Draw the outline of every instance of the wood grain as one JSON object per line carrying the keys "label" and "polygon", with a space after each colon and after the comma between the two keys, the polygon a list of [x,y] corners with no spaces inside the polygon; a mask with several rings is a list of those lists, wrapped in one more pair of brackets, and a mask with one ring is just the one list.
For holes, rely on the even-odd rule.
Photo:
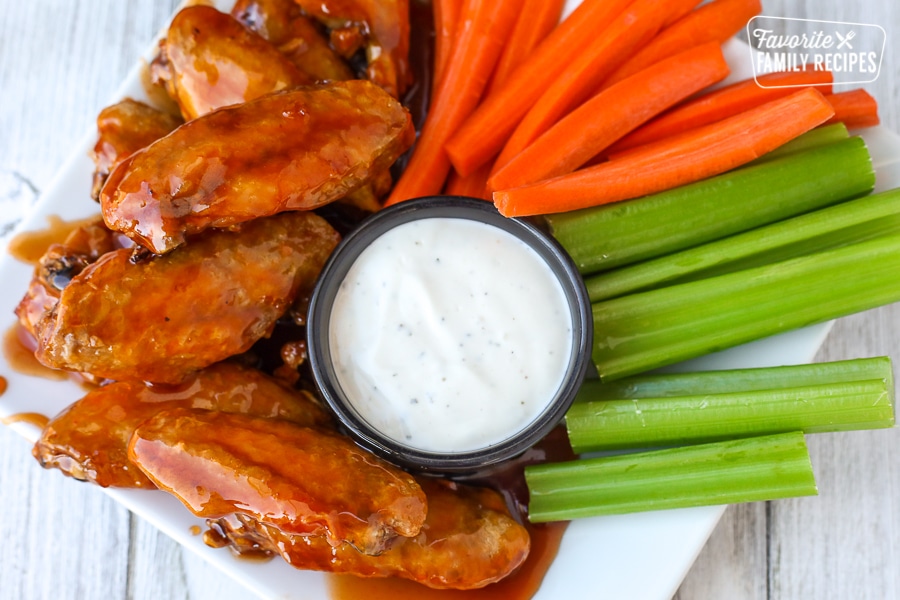
{"label": "wood grain", "polygon": [[[811,436],[809,442],[820,489],[820,497],[730,507],[676,595],[679,600],[722,598],[740,600],[900,598],[900,468],[900,429],[884,431]],[[0,526],[0,599],[227,599],[247,597],[245,591],[149,525],[110,500],[101,490],[40,469],[30,455],[30,447],[8,428],[0,427],[0,505],[6,510]],[[9,220],[44,188],[82,135],[92,128],[94,116],[110,100],[120,81],[178,4],[178,0],[86,0],[79,2],[35,0],[6,4],[0,32],[0,213]],[[876,83],[865,86],[879,99],[884,123],[900,131],[900,68],[893,62],[900,33],[900,3],[836,0],[764,1],[764,14],[882,24],[888,35],[882,72]],[[839,320],[816,359],[823,360],[886,354],[900,359],[900,307],[892,306]]]}
{"label": "wood grain", "polygon": [[[820,496],[729,508],[675,596],[677,600],[724,598],[739,600],[838,599],[853,598],[900,599],[900,471],[896,458],[900,449],[900,428],[888,430],[807,436]],[[862,86],[878,99],[882,124],[900,132],[900,69],[894,60],[900,33],[900,4],[892,2],[851,2],[839,0],[763,1],[763,14],[793,18],[880,24],[887,32],[882,69],[876,82]],[[819,361],[881,355],[900,358],[900,308],[894,305],[838,320],[815,360]]]}

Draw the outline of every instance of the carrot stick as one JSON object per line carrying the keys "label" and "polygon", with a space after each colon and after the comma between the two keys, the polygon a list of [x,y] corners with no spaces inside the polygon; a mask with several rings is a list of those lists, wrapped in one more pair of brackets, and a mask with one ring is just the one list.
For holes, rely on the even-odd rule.
{"label": "carrot stick", "polygon": [[504,49],[486,93],[488,97],[497,90],[520,64],[559,23],[565,0],[525,0],[523,8],[507,44]]}
{"label": "carrot stick", "polygon": [[598,94],[565,117],[492,176],[488,183],[490,189],[508,189],[572,172],[626,133],[652,117],[699,90],[725,78],[730,71],[718,43],[709,43],[688,50],[657,63]]}
{"label": "carrot stick", "polygon": [[825,96],[835,110],[835,114],[827,123],[843,122],[850,129],[876,126],[880,124],[877,101],[869,93],[862,89],[858,89]]}
{"label": "carrot stick", "polygon": [[797,87],[816,86],[824,94],[831,94],[833,77],[831,72],[810,70],[771,73],[759,76],[755,79],[747,79],[708,93],[680,105],[656,118],[624,137],[609,148],[608,154],[611,158],[620,156],[622,151],[666,138],[679,133],[716,122],[776,99],[788,96],[797,91]]}
{"label": "carrot stick", "polygon": [[440,193],[450,169],[450,162],[443,145],[477,105],[522,6],[522,0],[498,0],[490,2],[467,0],[462,9],[459,32],[454,45],[453,55],[406,168],[386,202],[386,206],[408,199]]}
{"label": "carrot stick", "polygon": [[491,195],[487,188],[487,180],[490,173],[491,163],[486,163],[470,174],[466,176],[461,176],[454,169],[450,174],[448,178],[444,193],[448,195],[453,195],[480,198],[487,200],[491,200]]}
{"label": "carrot stick", "polygon": [[495,157],[519,121],[556,77],[561,66],[569,63],[599,37],[607,27],[633,0],[585,0],[575,11],[550,33],[528,58],[515,69],[506,82],[486,97],[447,144],[447,151],[457,171],[464,176]]}
{"label": "carrot stick", "polygon": [[710,42],[723,43],[743,28],[750,19],[761,11],[760,0],[716,0],[693,11],[664,30],[651,42],[621,65],[602,85],[609,86],[631,75],[664,58],[695,45]]}
{"label": "carrot stick", "polygon": [[[489,94],[505,82],[511,74],[553,28],[558,23],[565,0],[525,0],[525,4],[496,67],[485,95]],[[454,168],[450,171],[444,191],[445,194],[479,198],[490,200],[491,194],[487,187],[487,181],[494,161],[489,161],[468,175],[462,176]]]}
{"label": "carrot stick", "polygon": [[691,13],[702,0],[692,4],[685,4],[670,14],[663,23],[663,29],[667,28],[679,20]]}
{"label": "carrot stick", "polygon": [[636,0],[603,32],[599,32],[592,44],[562,70],[559,77],[545,91],[514,130],[498,157],[494,167],[495,172],[528,146],[562,117],[585,100],[618,65],[659,31],[666,17],[678,8],[696,0]]}
{"label": "carrot stick", "polygon": [[821,93],[813,88],[806,88],[787,97],[776,100],[741,114],[687,133],[626,158],[607,162],[600,165],[526,186],[493,192],[494,202],[500,212],[509,217],[564,212],[637,197],[683,185],[724,172],[751,161],[824,122],[835,113]]}
{"label": "carrot stick", "polygon": [[442,81],[453,50],[453,42],[457,34],[461,9],[463,0],[434,0],[433,7],[435,34],[435,50],[432,97],[437,91]]}

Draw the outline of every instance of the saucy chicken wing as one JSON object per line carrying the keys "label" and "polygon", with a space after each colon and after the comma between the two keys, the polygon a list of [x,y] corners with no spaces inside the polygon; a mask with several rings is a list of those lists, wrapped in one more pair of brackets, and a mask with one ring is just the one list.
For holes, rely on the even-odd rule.
{"label": "saucy chicken wing", "polygon": [[153,482],[127,457],[127,446],[136,428],[163,410],[182,407],[237,413],[266,418],[284,419],[307,427],[327,428],[331,426],[331,418],[307,393],[289,388],[258,370],[227,362],[214,365],[200,371],[178,386],[149,386],[139,382],[114,382],[92,390],[48,422],[33,449],[33,453],[44,468],[57,468],[67,475],[105,487],[154,488]]}
{"label": "saucy chicken wing", "polygon": [[292,0],[238,0],[230,13],[245,26],[270,42],[281,52],[300,70],[319,82],[346,80],[353,78],[353,73],[345,61],[332,50],[324,36],[320,34],[313,22],[304,15],[300,7]]}
{"label": "saucy chicken wing", "polygon": [[313,78],[297,69],[292,62],[270,43],[245,27],[229,14],[221,12],[210,6],[194,5],[180,10],[172,20],[165,39],[161,42],[159,54],[150,68],[155,82],[164,84],[170,96],[177,102],[185,119],[190,120],[221,107],[242,103],[276,91],[313,83]]}
{"label": "saucy chicken wing", "polygon": [[61,292],[71,279],[104,254],[122,246],[117,245],[116,235],[107,228],[98,216],[95,222],[86,223],[74,229],[63,242],[51,244],[39,260],[25,295],[16,308],[15,313],[24,329],[35,338],[35,325],[57,304]]}
{"label": "saucy chicken wing", "polygon": [[414,132],[407,110],[380,89],[365,81],[350,81],[272,94],[254,101],[210,113],[186,123],[162,139],[124,160],[111,174],[100,195],[103,215],[108,227],[124,233],[156,254],[166,253],[184,242],[186,236],[211,227],[223,227],[287,210],[315,208],[347,195],[387,169],[413,142]]}
{"label": "saucy chicken wing", "polygon": [[100,189],[111,171],[120,161],[134,152],[147,146],[170,132],[182,123],[181,119],[137,101],[127,98],[122,101],[103,109],[97,117],[98,139],[92,152],[92,157],[96,165],[93,177],[92,196],[95,200],[99,200]]}
{"label": "saucy chicken wing", "polygon": [[214,230],[192,239],[189,245],[165,256],[148,256],[136,261],[134,251],[125,249],[108,252],[71,279],[60,294],[59,302],[36,324],[37,359],[48,367],[83,372],[114,380],[179,383],[192,372],[246,350],[256,341],[271,332],[277,319],[285,313],[301,289],[311,288],[322,267],[338,241],[338,235],[323,219],[311,213],[291,212],[246,223],[235,231]]}
{"label": "saucy chicken wing", "polygon": [[241,514],[234,514],[208,522],[213,532],[237,553],[280,555],[295,568],[352,574],[365,577],[402,577],[438,589],[470,589],[479,588],[504,578],[525,561],[530,549],[530,539],[527,530],[510,516],[499,494],[486,488],[471,487],[442,480],[419,478],[419,482],[427,497],[428,513],[420,532],[416,537],[398,539],[396,544],[379,556],[369,556],[359,553],[347,544],[332,548],[322,537],[303,537],[287,533],[277,528]]}
{"label": "saucy chicken wing", "polygon": [[129,446],[129,458],[139,466],[158,487],[175,495],[197,516],[218,518],[238,511],[292,534],[321,537],[325,544],[340,547],[344,542],[370,555],[385,551],[398,536],[414,536],[419,532],[426,515],[426,497],[413,477],[364,451],[343,436],[273,419],[264,419],[220,412],[180,409],[159,413],[155,418],[137,428]]}
{"label": "saucy chicken wing", "polygon": [[345,57],[351,56],[365,44],[368,79],[398,99],[410,84],[411,76],[408,57],[410,28],[409,19],[409,0],[295,0],[306,13],[326,25],[331,31],[331,44]]}

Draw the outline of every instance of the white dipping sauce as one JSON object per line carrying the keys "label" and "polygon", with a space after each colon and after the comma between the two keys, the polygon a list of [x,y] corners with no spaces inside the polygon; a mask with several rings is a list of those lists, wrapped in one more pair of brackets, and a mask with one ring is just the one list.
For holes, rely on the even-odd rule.
{"label": "white dipping sauce", "polygon": [[334,301],[329,324],[330,351],[340,387],[360,416],[384,435],[408,447],[431,452],[466,452],[498,444],[527,426],[540,415],[561,386],[572,353],[573,317],[560,282],[542,258],[517,237],[495,226],[462,218],[426,218],[402,224],[379,237],[359,255],[341,284]]}

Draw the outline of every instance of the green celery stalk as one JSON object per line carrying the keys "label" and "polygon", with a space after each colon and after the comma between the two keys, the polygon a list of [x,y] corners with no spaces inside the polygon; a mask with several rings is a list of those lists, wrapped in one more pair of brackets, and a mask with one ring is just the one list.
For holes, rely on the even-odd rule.
{"label": "green celery stalk", "polygon": [[756,391],[877,380],[883,380],[887,389],[894,390],[892,367],[890,358],[885,356],[818,363],[757,368],[747,368],[710,371],[642,374],[609,382],[592,379],[584,382],[576,395],[575,403],[625,399],[662,398],[693,395],[730,393],[740,391]]}
{"label": "green celery stalk", "polygon": [[[781,367],[755,369],[761,378],[771,371],[774,382],[782,378],[782,384],[764,389],[744,389],[741,384],[747,380],[740,371],[711,372],[705,377],[719,380],[713,385],[730,391],[711,393],[706,391],[652,398],[606,399],[574,404],[565,417],[571,445],[575,453],[701,443],[741,437],[796,431],[816,433],[893,427],[894,421],[894,394],[890,360],[884,357],[872,361],[870,369],[849,367],[848,381],[840,380],[847,361],[826,364],[810,371],[827,373],[825,379],[837,379],[829,383],[810,384],[804,365],[790,369],[798,375],[798,382],[784,381],[784,374],[777,372]],[[852,379],[867,370],[876,371],[868,381]]]}
{"label": "green celery stalk", "polygon": [[529,519],[532,523],[653,510],[757,501],[818,494],[803,433],[797,432],[786,433],[646,452],[529,466],[525,468],[525,479],[530,492]]}
{"label": "green celery stalk", "polygon": [[817,127],[748,163],[750,165],[759,164],[797,152],[839,141],[849,137],[849,131],[844,123],[839,122],[833,124]]}
{"label": "green celery stalk", "polygon": [[853,137],[835,143],[792,154],[757,165],[742,168],[688,185],[645,197],[584,210],[546,216],[550,231],[567,251],[583,274],[591,274],[680,250],[869,193],[873,189],[875,178],[868,150],[861,138]]}
{"label": "green celery stalk", "polygon": [[591,301],[595,302],[636,292],[746,269],[870,239],[892,233],[900,233],[900,188],[852,200],[681,251],[585,278],[585,282]]}
{"label": "green celery stalk", "polygon": [[900,235],[887,235],[875,239],[764,266],[599,302],[593,305],[594,345],[592,356],[600,378],[607,381],[632,375],[778,333],[891,303],[900,300],[900,283],[896,275],[900,270]]}

